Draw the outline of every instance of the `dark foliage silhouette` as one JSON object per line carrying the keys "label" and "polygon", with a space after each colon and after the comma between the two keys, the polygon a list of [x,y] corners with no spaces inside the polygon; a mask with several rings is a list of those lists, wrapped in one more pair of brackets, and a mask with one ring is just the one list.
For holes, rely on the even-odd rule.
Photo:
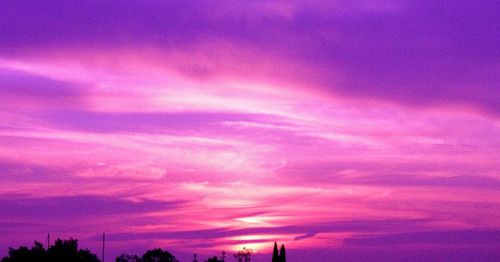
{"label": "dark foliage silhouette", "polygon": [[31,261],[38,262],[47,261],[46,253],[44,249],[42,244],[38,242],[35,242],[33,247],[30,250],[26,247],[20,247],[17,249],[9,248],[9,255],[1,260],[3,262],[10,262]]}
{"label": "dark foliage silhouette", "polygon": [[253,251],[252,249],[248,249],[245,247],[243,247],[243,249],[238,251],[236,254],[233,254],[234,258],[235,258],[239,261],[237,262],[249,262],[251,261],[251,257],[253,253]]}
{"label": "dark foliage silhouette", "polygon": [[279,256],[277,243],[275,241],[274,246],[272,260],[272,262],[279,262],[280,257]]}
{"label": "dark foliage silhouette", "polygon": [[207,261],[206,259],[206,262],[223,262],[225,261],[220,259],[216,256],[215,256],[211,258],[210,257]]}
{"label": "dark foliage silhouette", "polygon": [[66,262],[70,261],[81,262],[96,262],[100,261],[95,254],[93,254],[88,250],[78,250],[78,240],[74,239],[65,240],[57,239],[54,245],[48,249],[47,254],[49,261],[56,262]]}
{"label": "dark foliage silhouette", "polygon": [[158,249],[148,250],[142,257],[142,262],[178,262],[178,260],[171,254],[167,251],[163,251],[162,249],[156,248]]}
{"label": "dark foliage silhouette", "polygon": [[215,256],[210,258],[207,258],[209,259],[204,261],[206,262],[224,262],[225,260],[225,255],[226,255],[225,251],[222,251],[220,257]]}
{"label": "dark foliage silhouette", "polygon": [[274,246],[272,260],[272,262],[286,262],[286,256],[285,247],[282,243],[282,245],[280,249],[278,253],[278,246],[276,242],[275,241]]}
{"label": "dark foliage silhouette", "polygon": [[[54,244],[47,251],[41,243],[35,241],[33,247],[30,248],[23,246],[16,249],[10,247],[8,256],[2,258],[0,262],[100,262],[96,255],[92,253],[87,249],[83,250],[78,248],[78,240],[70,238],[69,240],[65,240],[57,239]],[[157,248],[145,252],[142,257],[135,255],[122,254],[116,258],[115,262],[180,262],[172,254],[167,251]],[[250,262],[254,250],[243,247],[243,249],[232,255],[239,262]],[[277,244],[275,241],[272,260],[274,262],[286,262],[285,246],[283,244],[278,252]],[[223,250],[220,257],[215,256],[209,258],[203,262],[224,262],[226,254]],[[198,257],[194,253],[193,262],[198,262]]]}
{"label": "dark foliage silhouette", "polygon": [[17,249],[9,248],[9,256],[2,258],[1,262],[98,262],[100,261],[95,254],[91,253],[88,249],[84,250],[78,249],[78,241],[74,239],[65,240],[57,239],[54,245],[47,250],[45,250],[42,244],[36,241],[31,249],[25,247],[20,247]]}
{"label": "dark foliage silhouette", "polygon": [[142,259],[136,255],[131,255],[123,254],[116,258],[116,262],[142,262]]}
{"label": "dark foliage silhouette", "polygon": [[279,258],[280,262],[286,262],[286,258],[285,247],[283,243],[280,249],[280,253]]}

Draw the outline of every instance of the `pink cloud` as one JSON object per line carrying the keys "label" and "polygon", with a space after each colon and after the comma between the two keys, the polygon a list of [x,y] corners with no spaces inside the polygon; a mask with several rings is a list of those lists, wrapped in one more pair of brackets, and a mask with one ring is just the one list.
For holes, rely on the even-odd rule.
{"label": "pink cloud", "polygon": [[[341,248],[347,243],[369,243],[368,234],[395,235],[416,231],[469,230],[499,227],[495,209],[498,205],[499,165],[500,128],[496,119],[451,106],[427,108],[375,99],[355,98],[322,91],[313,81],[309,87],[303,81],[295,84],[287,77],[281,77],[275,68],[283,68],[287,76],[298,72],[299,79],[308,73],[304,66],[259,57],[251,61],[252,54],[228,45],[228,57],[218,62],[206,57],[208,46],[194,52],[160,54],[158,58],[149,60],[151,54],[145,51],[131,55],[120,50],[106,55],[90,49],[91,59],[83,58],[84,52],[68,51],[53,60],[41,57],[35,59],[19,58],[2,60],[1,67],[21,74],[20,85],[31,89],[0,89],[12,97],[2,106],[0,126],[0,160],[3,203],[17,205],[17,200],[33,201],[34,206],[51,206],[55,216],[74,219],[74,213],[66,213],[61,201],[90,195],[100,208],[106,208],[109,200],[113,205],[138,207],[149,203],[153,206],[123,217],[122,210],[111,209],[104,215],[95,214],[96,221],[78,220],[86,230],[66,225],[49,216],[44,224],[26,228],[33,230],[17,236],[10,231],[8,238],[34,237],[50,230],[62,237],[72,232],[96,246],[95,233],[109,231],[111,245],[118,249],[136,244],[145,248],[166,244],[184,252],[182,239],[193,240],[193,247],[207,253],[247,246],[266,253],[270,241],[277,238],[298,249],[333,246]],[[79,103],[57,97],[65,106],[54,105],[46,96],[54,95],[52,84],[65,96],[68,90],[74,90]],[[36,223],[37,215],[20,208],[13,208],[26,216],[19,223]],[[0,220],[4,223],[14,223],[17,217]],[[255,70],[252,61],[261,65],[262,70]],[[182,204],[167,206],[162,205],[177,201]],[[242,59],[251,59],[239,64],[240,54]],[[208,71],[211,77],[204,77],[204,71]],[[172,61],[158,62],[169,57]]]}

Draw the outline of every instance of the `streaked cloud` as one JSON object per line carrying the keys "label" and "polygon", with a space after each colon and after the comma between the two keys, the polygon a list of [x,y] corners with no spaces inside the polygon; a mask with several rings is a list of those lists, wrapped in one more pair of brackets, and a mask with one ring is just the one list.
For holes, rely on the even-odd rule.
{"label": "streaked cloud", "polygon": [[83,246],[98,250],[100,232],[107,231],[111,257],[122,252],[141,252],[155,246],[167,247],[184,260],[191,258],[191,252],[213,256],[223,249],[230,252],[243,246],[255,248],[257,261],[266,261],[274,240],[286,243],[290,255],[303,258],[315,253],[316,262],[327,258],[352,259],[361,256],[377,259],[408,258],[405,254],[389,251],[397,245],[416,258],[450,255],[451,245],[462,245],[464,258],[482,249],[485,259],[497,257],[495,238],[499,227],[500,183],[499,61],[496,4],[491,1],[425,1],[416,3],[407,1],[257,1],[245,2],[223,1],[48,1],[0,2],[0,74],[0,209],[9,211],[0,218],[1,240],[10,240],[9,245],[28,244],[33,239],[41,240],[49,231],[55,236],[80,238]]}

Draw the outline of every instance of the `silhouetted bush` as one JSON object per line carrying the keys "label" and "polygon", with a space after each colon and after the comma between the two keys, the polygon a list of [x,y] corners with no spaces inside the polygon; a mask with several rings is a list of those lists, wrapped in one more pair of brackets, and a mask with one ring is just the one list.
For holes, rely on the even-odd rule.
{"label": "silhouetted bush", "polygon": [[222,251],[220,257],[215,256],[210,258],[207,258],[209,259],[204,261],[206,262],[225,262],[226,252],[224,251]]}
{"label": "silhouetted bush", "polygon": [[211,258],[210,257],[207,261],[206,259],[206,262],[224,262],[224,261],[220,259],[216,256],[215,256]]}
{"label": "silhouetted bush", "polygon": [[178,262],[178,260],[171,254],[167,251],[163,251],[162,249],[156,248],[158,249],[148,250],[142,257],[142,262]]}
{"label": "silhouetted bush", "polygon": [[116,262],[142,262],[142,259],[136,255],[131,255],[123,254],[116,258]]}

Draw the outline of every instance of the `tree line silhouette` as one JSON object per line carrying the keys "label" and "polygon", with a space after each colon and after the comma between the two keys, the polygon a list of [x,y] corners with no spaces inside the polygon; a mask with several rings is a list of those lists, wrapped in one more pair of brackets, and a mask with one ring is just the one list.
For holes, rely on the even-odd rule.
{"label": "tree line silhouette", "polygon": [[[7,256],[2,258],[0,262],[102,262],[99,258],[88,249],[78,249],[78,240],[71,238],[68,240],[57,239],[54,244],[47,249],[39,242],[35,241],[33,246],[30,248],[22,246],[17,249],[10,247]],[[145,252],[142,256],[125,254],[122,254],[116,258],[115,262],[180,262],[177,258],[168,251],[157,248]],[[250,262],[254,250],[245,248],[232,255],[239,262]],[[282,244],[279,254],[277,244],[275,241],[272,262],[286,262],[285,250],[285,246]],[[203,262],[226,262],[226,253],[223,251],[220,256],[211,257]],[[199,262],[195,253],[192,262]]]}
{"label": "tree line silhouette", "polygon": [[65,240],[57,239],[54,245],[51,246],[46,250],[40,242],[34,242],[34,246],[30,249],[27,247],[19,247],[18,249],[10,248],[8,256],[2,258],[1,262],[69,262],[67,261],[76,262],[100,262],[96,255],[87,249],[83,250],[78,248],[78,240],[69,238],[69,240]]}

